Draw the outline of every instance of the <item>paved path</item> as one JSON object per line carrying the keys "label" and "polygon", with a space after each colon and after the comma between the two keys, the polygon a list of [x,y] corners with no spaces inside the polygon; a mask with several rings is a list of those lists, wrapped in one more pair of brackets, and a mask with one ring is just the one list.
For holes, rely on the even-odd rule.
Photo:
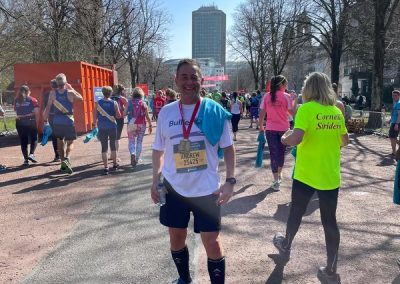
{"label": "paved path", "polygon": [[[37,183],[28,187],[17,197],[24,198],[28,193],[32,202],[47,204],[45,196],[51,196],[58,190],[65,193],[64,198],[69,198],[68,189],[75,200],[77,210],[72,223],[53,233],[57,236],[44,252],[36,257],[41,260],[31,272],[25,270],[18,279],[25,275],[24,283],[169,283],[177,277],[169,252],[167,232],[158,222],[157,207],[151,204],[149,197],[149,186],[151,179],[150,155],[146,155],[143,164],[133,173],[127,166],[116,174],[100,178],[96,176],[101,169],[94,161],[97,156],[88,158],[95,163],[89,168],[84,168],[81,160],[83,174],[77,173],[78,178],[69,185],[66,178],[55,177],[60,187],[49,185],[43,181],[49,174],[45,172],[29,180],[23,180],[24,184]],[[275,193],[270,190],[271,179],[268,158],[263,169],[255,169],[253,165],[256,148],[257,130],[246,128],[247,120],[241,122],[237,145],[238,163],[238,184],[234,198],[223,209],[223,237],[227,259],[227,283],[318,283],[316,276],[317,266],[324,265],[325,253],[323,233],[319,218],[318,201],[313,198],[294,244],[292,258],[286,267],[277,266],[268,255],[276,253],[270,241],[275,232],[284,230],[290,203],[290,182],[293,160],[288,154],[284,174],[285,181],[280,192]],[[343,151],[343,186],[341,191],[338,212],[338,219],[341,230],[341,242],[339,268],[343,283],[400,283],[399,271],[393,260],[400,254],[400,226],[398,221],[399,207],[392,204],[391,198],[394,163],[386,154],[390,152],[387,140],[372,136],[358,136],[352,138],[352,144]],[[206,256],[197,236],[190,234],[189,243],[192,272],[198,284],[207,283]],[[0,191],[0,198],[16,192],[16,185],[7,179],[7,189]],[[70,217],[70,209],[57,214],[60,225],[63,217]],[[78,190],[87,194],[86,199],[92,200],[80,204]],[[149,148],[152,138],[148,136],[145,147]],[[55,214],[57,208],[51,208],[47,215]],[[97,194],[89,194],[94,187],[98,187]],[[17,218],[11,213],[5,221]],[[17,201],[3,197],[10,204]],[[40,193],[40,187],[45,187],[48,191]],[[1,251],[7,248],[0,242]],[[3,203],[2,212],[8,208]]]}
{"label": "paved path", "polygon": [[[149,185],[151,181],[151,167],[149,163],[149,157],[145,157],[144,164],[138,167],[135,172],[118,176],[118,184],[109,189],[107,193],[98,200],[91,211],[83,217],[71,234],[59,244],[55,251],[50,254],[24,283],[162,283],[167,279],[173,280],[171,276],[176,275],[170,260],[166,230],[158,222],[158,207],[149,203]],[[194,248],[194,239],[192,234],[189,241],[189,247]]]}

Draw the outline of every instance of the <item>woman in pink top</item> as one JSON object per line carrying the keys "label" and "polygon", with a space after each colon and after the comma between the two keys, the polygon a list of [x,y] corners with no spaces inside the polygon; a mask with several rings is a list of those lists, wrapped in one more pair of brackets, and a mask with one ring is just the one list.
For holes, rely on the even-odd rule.
{"label": "woman in pink top", "polygon": [[[271,188],[277,191],[279,191],[281,180],[281,173],[284,163],[284,161],[286,146],[281,143],[281,137],[289,128],[288,114],[294,115],[296,108],[296,100],[290,95],[285,92],[287,85],[287,80],[282,74],[271,78],[271,91],[265,95],[263,101],[260,106],[261,109],[259,122],[260,126],[260,131],[265,131],[267,141],[270,153],[271,165],[274,181]],[[264,126],[264,120],[266,114],[267,116],[266,128]]]}

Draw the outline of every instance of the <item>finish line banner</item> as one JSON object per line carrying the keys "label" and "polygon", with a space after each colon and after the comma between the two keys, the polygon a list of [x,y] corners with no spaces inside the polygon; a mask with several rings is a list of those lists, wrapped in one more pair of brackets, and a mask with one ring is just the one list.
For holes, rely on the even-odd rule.
{"label": "finish line banner", "polygon": [[215,76],[203,77],[204,81],[227,81],[229,80],[229,76],[227,75],[224,75],[220,76]]}

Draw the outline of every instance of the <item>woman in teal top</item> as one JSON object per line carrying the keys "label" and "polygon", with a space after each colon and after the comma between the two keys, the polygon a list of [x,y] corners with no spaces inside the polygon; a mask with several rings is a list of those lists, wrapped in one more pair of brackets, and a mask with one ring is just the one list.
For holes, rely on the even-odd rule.
{"label": "woman in teal top", "polygon": [[302,96],[304,103],[297,111],[294,130],[286,132],[282,138],[282,144],[293,146],[297,146],[296,158],[292,189],[292,204],[287,222],[286,235],[278,234],[274,237],[273,243],[278,250],[282,259],[286,262],[289,260],[291,246],[309,202],[315,192],[318,193],[322,224],[324,229],[327,253],[327,266],[319,268],[317,276],[322,283],[340,283],[340,277],[337,271],[337,264],[340,235],[336,219],[336,212],[340,182],[340,163],[341,147],[346,146],[349,140],[343,115],[340,109],[336,107],[336,96],[328,77],[322,73],[315,72],[309,75],[304,84],[302,92]]}

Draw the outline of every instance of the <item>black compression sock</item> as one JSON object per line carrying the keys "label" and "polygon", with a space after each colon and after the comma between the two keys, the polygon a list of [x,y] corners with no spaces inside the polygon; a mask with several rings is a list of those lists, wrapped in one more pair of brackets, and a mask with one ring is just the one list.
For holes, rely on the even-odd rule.
{"label": "black compression sock", "polygon": [[225,282],[225,259],[224,257],[218,260],[213,260],[209,258],[208,259],[208,270],[211,282],[211,284],[224,284]]}
{"label": "black compression sock", "polygon": [[187,283],[191,283],[192,280],[190,276],[189,265],[189,252],[187,247],[185,246],[184,248],[178,251],[171,251],[171,254],[174,262],[178,271],[178,273],[181,279]]}

